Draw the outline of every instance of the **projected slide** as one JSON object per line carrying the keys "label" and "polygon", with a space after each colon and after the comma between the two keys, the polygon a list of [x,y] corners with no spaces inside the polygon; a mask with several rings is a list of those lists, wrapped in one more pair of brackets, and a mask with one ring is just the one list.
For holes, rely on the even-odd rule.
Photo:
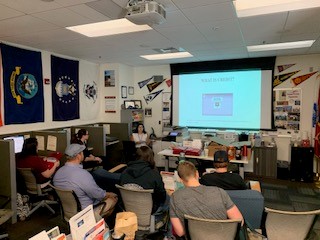
{"label": "projected slide", "polygon": [[[191,74],[184,74],[173,76],[173,124],[179,126],[198,127],[215,128],[238,129],[258,129],[263,128],[265,120],[270,119],[272,87],[271,80],[271,71],[263,71],[267,73],[258,70],[235,71]],[[264,105],[264,111],[261,110]]]}
{"label": "projected slide", "polygon": [[216,94],[212,93],[214,94],[203,94],[202,107],[202,113],[203,115],[224,116],[229,116],[233,114],[233,95],[232,93],[220,94]]}

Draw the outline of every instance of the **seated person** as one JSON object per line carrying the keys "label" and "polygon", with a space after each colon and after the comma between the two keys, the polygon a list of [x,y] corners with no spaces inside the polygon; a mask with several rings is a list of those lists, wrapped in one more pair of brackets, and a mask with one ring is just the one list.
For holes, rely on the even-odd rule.
{"label": "seated person", "polygon": [[185,187],[174,192],[171,197],[170,204],[170,217],[173,228],[176,234],[181,237],[185,235],[184,220],[184,215],[190,215],[196,217],[207,219],[215,219],[219,220],[228,219],[243,219],[242,215],[227,193],[221,188],[200,185],[198,180],[199,174],[192,162],[184,161],[178,165],[178,174],[182,181]]}
{"label": "seated person", "polygon": [[[120,179],[120,184],[123,185],[138,188],[140,187],[144,189],[153,189],[154,191],[152,198],[153,198],[153,204],[152,213],[157,212],[158,217],[156,218],[156,222],[163,220],[168,213],[169,205],[169,197],[166,192],[162,178],[159,172],[155,166],[154,158],[154,154],[151,148],[147,146],[142,146],[139,148],[137,148],[136,155],[136,160],[130,161],[127,163],[128,167],[122,173]],[[172,233],[171,229],[171,225],[168,226],[168,231],[166,234],[167,239],[170,239]]]}
{"label": "seated person", "polygon": [[162,178],[159,172],[155,167],[154,156],[152,149],[147,146],[143,146],[138,148],[136,152],[136,160],[130,161],[127,164],[127,168],[121,173],[120,180],[120,185],[129,184],[136,184],[140,186],[144,189],[154,189],[153,200],[153,213],[165,202],[166,198],[166,192]]}
{"label": "seated person", "polygon": [[229,162],[228,157],[228,153],[225,151],[219,150],[221,151],[216,151],[214,155],[213,165],[216,170],[212,173],[205,174],[201,177],[200,182],[202,184],[208,186],[216,186],[221,188],[225,190],[243,190],[247,189],[246,183],[244,181],[240,175],[235,173],[228,172],[228,166]]}
{"label": "seated person", "polygon": [[89,138],[89,134],[87,130],[85,129],[81,129],[75,134],[74,134],[71,140],[71,143],[76,143],[82,145],[83,145],[86,147],[83,152],[84,154],[84,162],[83,164],[84,168],[89,168],[97,166],[98,164],[102,163],[102,159],[99,157],[94,156],[88,149],[87,146],[87,141]]}
{"label": "seated person", "polygon": [[[83,169],[82,162],[84,160],[84,156],[83,151],[87,148],[83,145],[77,144],[71,144],[66,148],[65,153],[67,157],[67,161],[64,166],[59,169],[53,178],[53,182],[54,186],[65,189],[73,190],[77,196],[81,205],[82,210],[83,209],[92,204],[94,205],[94,210],[96,217],[100,214],[102,218],[103,217],[108,216],[112,213],[117,202],[117,195],[111,192],[107,192],[98,186],[95,181],[92,175],[88,171]],[[103,209],[103,205],[97,205],[102,202],[106,204]]]}
{"label": "seated person", "polygon": [[135,130],[132,134],[130,138],[130,140],[135,142],[136,144],[136,148],[138,148],[142,146],[148,146],[150,144],[150,140],[147,133],[146,132],[143,124],[139,123],[141,124],[138,124]]}
{"label": "seated person", "polygon": [[44,183],[50,180],[50,179],[53,175],[60,164],[60,161],[58,160],[53,163],[52,166],[47,162],[45,157],[42,157],[38,156],[38,142],[36,138],[29,138],[24,140],[23,148],[21,153],[17,155],[16,163],[16,167],[19,168],[31,168],[36,177],[37,183]]}

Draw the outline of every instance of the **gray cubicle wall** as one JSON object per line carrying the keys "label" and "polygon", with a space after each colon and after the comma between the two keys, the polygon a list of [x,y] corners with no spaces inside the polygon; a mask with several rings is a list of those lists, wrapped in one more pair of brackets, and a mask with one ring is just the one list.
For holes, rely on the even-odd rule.
{"label": "gray cubicle wall", "polygon": [[119,139],[121,141],[128,141],[130,138],[130,123],[100,123],[100,125],[105,126],[105,128],[109,129],[109,133],[107,133],[108,136],[115,137]]}
{"label": "gray cubicle wall", "polygon": [[16,181],[16,166],[15,161],[14,144],[12,140],[4,141],[5,140],[0,140],[0,150],[1,154],[0,159],[0,174],[1,178],[0,185],[0,194],[11,198],[11,201],[9,206],[7,207],[10,208],[14,213],[14,214],[12,218],[12,223],[18,222],[17,221],[17,211],[16,207],[17,205],[16,200],[17,202]]}
{"label": "gray cubicle wall", "polygon": [[87,147],[89,148],[93,148],[93,154],[96,156],[105,156],[106,154],[106,134],[105,134],[103,126],[95,125],[83,125],[79,126],[75,126],[71,127],[71,134],[75,134],[79,129],[85,129],[87,130],[89,134],[89,138],[87,143]]}
{"label": "gray cubicle wall", "polygon": [[[51,154],[49,153],[56,152],[60,152],[64,154],[64,152],[68,144],[68,132],[65,130],[57,130],[59,131],[51,130],[45,130],[41,131],[33,131],[31,134],[32,137],[36,137],[39,136],[44,138],[44,150],[40,150],[38,151],[39,155],[47,156]],[[51,136],[56,138],[56,147],[55,151],[48,150],[47,148],[48,140],[48,136]]]}

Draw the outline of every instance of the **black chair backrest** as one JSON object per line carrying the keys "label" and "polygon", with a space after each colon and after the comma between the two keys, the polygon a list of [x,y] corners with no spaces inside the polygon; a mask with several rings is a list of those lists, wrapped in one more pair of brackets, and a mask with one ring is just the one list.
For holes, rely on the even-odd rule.
{"label": "black chair backrest", "polygon": [[135,142],[131,141],[122,141],[123,147],[124,160],[126,163],[130,161],[135,160],[136,156],[136,149]]}

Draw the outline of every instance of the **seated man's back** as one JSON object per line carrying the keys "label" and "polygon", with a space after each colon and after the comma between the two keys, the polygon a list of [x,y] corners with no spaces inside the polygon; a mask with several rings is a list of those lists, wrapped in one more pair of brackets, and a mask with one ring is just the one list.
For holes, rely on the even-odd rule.
{"label": "seated man's back", "polygon": [[221,188],[225,190],[242,190],[247,189],[247,187],[244,181],[241,176],[235,173],[232,173],[228,172],[228,163],[229,165],[228,153],[225,151],[217,151],[214,155],[213,164],[215,171],[214,173],[204,174],[201,178],[200,183],[207,186],[215,186]]}

